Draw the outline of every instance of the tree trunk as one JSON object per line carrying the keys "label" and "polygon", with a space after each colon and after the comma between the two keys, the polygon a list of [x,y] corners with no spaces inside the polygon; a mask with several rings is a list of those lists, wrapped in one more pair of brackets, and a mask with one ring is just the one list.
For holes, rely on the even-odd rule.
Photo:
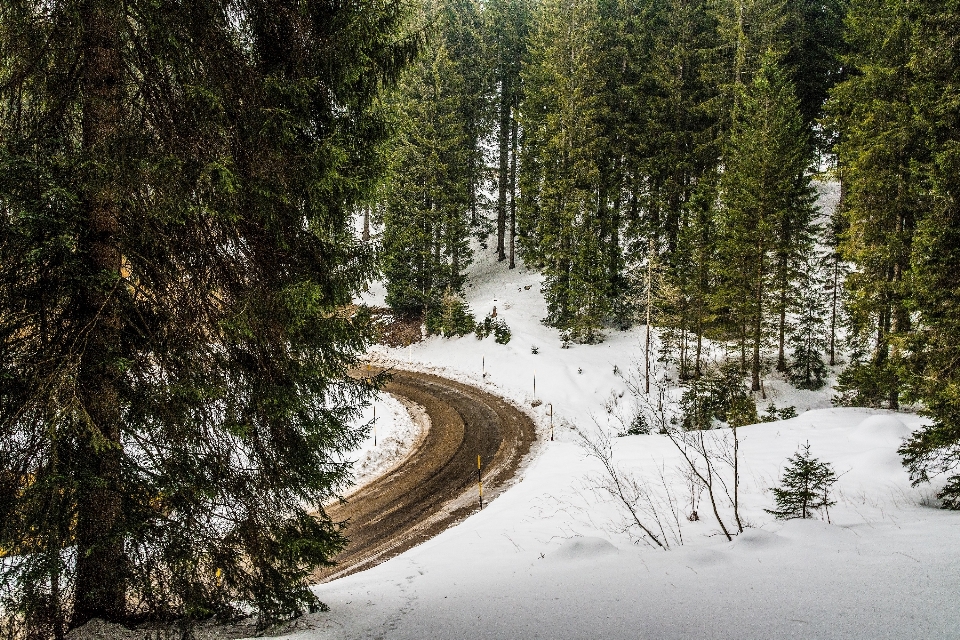
{"label": "tree trunk", "polygon": [[510,215],[509,250],[509,269],[515,269],[515,259],[516,214],[516,192],[517,152],[518,142],[517,138],[518,134],[518,123],[516,118],[511,118],[511,145],[510,168]]}
{"label": "tree trunk", "polygon": [[371,205],[366,205],[363,209],[363,222],[362,241],[367,243],[370,239],[370,228],[369,224],[370,214]]}
{"label": "tree trunk", "polygon": [[510,88],[506,81],[502,80],[501,88],[500,103],[499,153],[498,192],[497,215],[497,247],[498,261],[506,260],[505,244],[506,226],[506,203],[508,179],[508,167],[510,136],[510,115],[511,109]]}
{"label": "tree trunk", "polygon": [[72,627],[80,626],[95,617],[116,621],[124,620],[127,565],[123,544],[122,500],[120,490],[121,457],[119,375],[118,351],[121,322],[115,291],[122,260],[118,243],[120,206],[114,176],[121,158],[116,157],[122,114],[122,78],[121,35],[124,5],[117,0],[89,0],[81,5],[83,65],[80,84],[83,96],[82,145],[85,156],[101,169],[84,187],[83,204],[87,233],[79,239],[88,274],[80,294],[80,315],[87,329],[77,377],[78,397],[86,413],[89,437],[80,450],[90,475],[82,485],[78,498],[76,581]]}
{"label": "tree trunk", "polygon": [[760,391],[760,347],[762,335],[763,287],[763,254],[761,250],[758,259],[756,300],[756,307],[754,321],[754,337],[752,371],[752,391]]}
{"label": "tree trunk", "polygon": [[829,347],[830,356],[829,361],[830,366],[836,365],[835,354],[835,344],[836,330],[837,312],[839,277],[839,267],[840,259],[838,255],[834,253],[834,264],[833,285],[832,298],[831,321],[831,327]]}
{"label": "tree trunk", "polygon": [[648,261],[646,291],[646,320],[645,343],[645,393],[649,394],[650,390],[650,354],[651,338],[650,334],[651,312],[651,293],[653,257],[653,239],[650,237],[648,249]]}
{"label": "tree trunk", "polygon": [[778,336],[778,348],[777,371],[783,372],[787,370],[785,355],[785,321],[789,280],[787,273],[787,261],[786,257],[781,257],[781,261],[779,267],[781,271],[780,278]]}

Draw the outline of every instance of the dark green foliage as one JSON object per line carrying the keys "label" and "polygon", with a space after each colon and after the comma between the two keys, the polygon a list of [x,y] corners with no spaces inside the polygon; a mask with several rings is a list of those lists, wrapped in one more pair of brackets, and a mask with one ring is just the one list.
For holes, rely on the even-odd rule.
{"label": "dark green foliage", "polygon": [[619,436],[644,435],[651,433],[651,428],[642,412],[638,412],[627,427],[626,431],[618,434]]}
{"label": "dark green foliage", "polygon": [[810,518],[813,512],[824,509],[829,520],[829,507],[837,503],[830,499],[830,491],[837,478],[829,463],[824,463],[813,457],[810,452],[810,444],[806,443],[790,458],[782,473],[780,487],[772,488],[777,508],[764,510],[779,519],[802,518]]}
{"label": "dark green foliage", "polygon": [[464,271],[470,262],[469,230],[471,207],[476,206],[475,125],[471,120],[476,80],[471,75],[475,62],[462,47],[458,5],[425,6],[423,20],[431,20],[432,37],[430,43],[403,77],[401,85],[392,98],[399,120],[400,135],[393,150],[393,159],[386,191],[381,259],[387,292],[386,302],[396,312],[407,317],[424,315],[433,326],[446,292],[461,295],[465,279]]}
{"label": "dark green foliage", "polygon": [[499,318],[495,318],[488,314],[482,322],[476,324],[475,331],[478,340],[481,340],[493,333],[496,343],[501,344],[508,344],[511,338],[511,332],[506,322]]}
{"label": "dark green foliage", "polygon": [[680,406],[682,417],[682,428],[686,430],[713,429],[715,420],[728,423],[733,426],[741,426],[759,422],[755,402],[744,384],[743,374],[735,364],[729,363],[708,370],[705,375],[688,383],[680,401]]}
{"label": "dark green foliage", "polygon": [[317,605],[308,583],[312,570],[329,562],[346,541],[320,507],[349,482],[349,466],[339,461],[363,433],[349,426],[372,389],[346,375],[368,342],[367,314],[344,311],[376,269],[371,252],[354,240],[349,220],[377,180],[387,128],[377,102],[381,87],[394,81],[414,45],[398,34],[403,13],[399,3],[255,2],[34,2],[13,0],[0,9],[0,548],[19,559],[0,566],[0,604],[4,623],[40,639],[97,616],[120,621],[256,614],[262,625]]}
{"label": "dark green foliage", "polygon": [[506,322],[502,320],[496,320],[493,324],[493,330],[495,342],[498,344],[507,344],[510,342],[512,334]]}
{"label": "dark green foliage", "polygon": [[793,87],[771,53],[763,58],[752,83],[742,91],[725,153],[725,171],[721,180],[720,297],[729,310],[730,332],[740,334],[743,352],[747,342],[751,347],[752,390],[760,391],[761,350],[770,330],[770,309],[777,309],[782,328],[790,281],[791,265],[804,251],[809,232],[812,203],[806,140]]}
{"label": "dark green foliage", "polygon": [[929,203],[924,168],[931,156],[923,143],[927,135],[912,103],[914,73],[911,68],[911,39],[923,3],[912,6],[904,2],[880,2],[876,0],[852,0],[847,25],[849,78],[834,89],[831,113],[840,132],[838,154],[844,189],[842,209],[847,226],[840,245],[841,255],[858,266],[846,279],[852,334],[870,344],[866,359],[853,365],[857,371],[841,380],[844,396],[893,409],[899,408],[904,380],[902,339],[911,329],[909,272],[914,231]]}
{"label": "dark green foliage", "polygon": [[772,403],[766,408],[766,413],[760,416],[760,422],[773,422],[779,420],[785,420],[798,416],[795,406],[790,406],[779,409]]}
{"label": "dark green foliage", "polygon": [[460,298],[452,294],[448,291],[443,297],[439,306],[428,312],[425,323],[428,333],[446,336],[462,336],[474,332],[477,325],[467,304]]}
{"label": "dark green foliage", "polygon": [[952,0],[941,3],[926,1],[913,8],[917,12],[910,65],[914,80],[913,107],[924,127],[929,160],[924,167],[929,187],[929,205],[917,226],[912,247],[910,283],[918,322],[907,344],[911,354],[910,397],[923,401],[925,413],[933,423],[915,433],[900,450],[914,482],[921,482],[936,474],[949,474],[947,483],[938,495],[944,508],[960,509],[960,357],[960,197],[960,60],[957,53],[960,40],[960,4]]}
{"label": "dark green foliage", "polygon": [[942,501],[942,507],[949,509],[960,509],[960,475],[955,473],[960,467],[960,422],[957,415],[948,421],[943,419],[916,432],[903,444],[899,451],[914,483],[928,482],[932,476],[943,474],[952,474],[945,486],[936,496]]}
{"label": "dark green foliage", "polygon": [[793,305],[796,310],[795,325],[791,334],[792,357],[788,369],[789,380],[798,388],[815,390],[824,387],[827,369],[823,359],[823,354],[827,347],[828,336],[826,323],[827,317],[827,291],[824,287],[826,281],[822,273],[823,262],[815,256],[809,256],[804,269],[796,283]]}

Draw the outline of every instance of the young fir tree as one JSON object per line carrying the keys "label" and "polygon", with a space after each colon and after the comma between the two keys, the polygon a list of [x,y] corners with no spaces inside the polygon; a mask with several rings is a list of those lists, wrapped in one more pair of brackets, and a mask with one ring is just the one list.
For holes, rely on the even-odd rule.
{"label": "young fir tree", "polygon": [[405,74],[394,99],[401,119],[399,139],[394,147],[394,160],[387,189],[382,246],[382,261],[387,290],[386,303],[400,314],[428,318],[439,312],[444,295],[460,295],[465,281],[465,270],[470,261],[469,220],[474,182],[471,165],[474,141],[471,125],[463,116],[464,101],[473,98],[467,90],[470,86],[463,73],[470,61],[453,59],[447,44],[449,37],[460,37],[450,9],[442,6],[436,11],[426,8],[426,16],[436,16],[434,37],[419,58]]}
{"label": "young fir tree", "polygon": [[823,359],[823,355],[828,346],[827,318],[829,286],[828,275],[824,273],[824,267],[828,264],[823,257],[811,254],[807,258],[805,265],[791,292],[795,314],[795,323],[790,339],[792,350],[792,356],[788,371],[790,381],[798,388],[815,390],[823,387],[827,370]]}
{"label": "young fir tree", "polygon": [[364,316],[343,311],[374,270],[373,255],[355,240],[349,223],[376,175],[385,127],[376,102],[380,87],[392,82],[415,45],[398,36],[403,13],[399,3],[238,2],[140,3],[92,0],[83,2],[11,2],[0,9],[0,489],[0,548],[18,560],[0,563],[0,606],[5,632],[46,638],[97,617],[118,621],[235,615],[252,610],[263,624],[316,605],[307,577],[341,548],[345,541],[321,507],[349,481],[349,467],[338,460],[361,436],[350,426],[371,389],[346,375],[368,340]]}
{"label": "young fir tree", "polygon": [[748,341],[752,349],[751,370],[753,391],[760,391],[761,353],[771,322],[770,314],[775,302],[770,296],[777,286],[774,279],[777,251],[782,248],[782,230],[798,218],[810,218],[804,211],[810,207],[810,189],[807,168],[806,139],[792,87],[772,54],[765,57],[758,72],[739,100],[724,157],[724,172],[721,178],[720,294],[741,334],[741,351],[745,352]]}
{"label": "young fir tree", "polygon": [[784,468],[780,487],[772,488],[777,508],[764,510],[779,519],[802,518],[810,518],[813,512],[824,509],[829,520],[829,507],[837,504],[830,498],[830,491],[837,478],[830,464],[822,462],[811,455],[809,441],[799,449],[795,455],[788,459],[788,465]]}

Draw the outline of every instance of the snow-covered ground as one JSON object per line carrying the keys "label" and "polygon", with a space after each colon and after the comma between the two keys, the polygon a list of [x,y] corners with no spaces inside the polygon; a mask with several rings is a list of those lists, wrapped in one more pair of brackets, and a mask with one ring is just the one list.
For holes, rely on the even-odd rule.
{"label": "snow-covered ground", "polygon": [[[923,422],[914,414],[830,407],[831,390],[798,391],[782,380],[766,379],[767,403],[798,408],[799,417],[740,428],[740,504],[745,531],[730,542],[722,535],[704,492],[691,491],[678,450],[665,435],[612,437],[614,461],[625,477],[647,490],[665,522],[670,551],[646,543],[626,513],[603,489],[607,478],[602,466],[579,445],[570,424],[590,434],[620,432],[617,414],[630,416],[632,399],[616,369],[627,374],[642,366],[644,327],[609,333],[603,343],[562,348],[558,334],[540,323],[546,312],[538,276],[521,267],[510,272],[487,251],[477,254],[466,297],[479,319],[495,307],[514,335],[507,346],[473,337],[431,338],[408,349],[377,349],[370,359],[465,380],[513,400],[536,418],[542,437],[517,483],[479,512],[435,538],[375,568],[314,588],[331,611],[307,616],[296,638],[617,638],[683,639],[860,638],[960,638],[960,553],[960,515],[934,508],[935,484],[912,488],[896,452],[903,438]],[[763,510],[774,506],[772,492],[787,458],[808,441],[813,455],[831,464],[839,476],[829,523],[823,519],[779,521]],[[377,412],[391,413],[400,433],[404,410],[386,399]],[[383,289],[373,288],[365,301],[381,305]],[[557,439],[549,441],[549,413],[552,406]],[[730,431],[705,432],[719,445]],[[721,516],[732,525],[732,509],[722,504]],[[701,519],[686,519],[695,508]],[[652,514],[639,514],[649,525]]]}

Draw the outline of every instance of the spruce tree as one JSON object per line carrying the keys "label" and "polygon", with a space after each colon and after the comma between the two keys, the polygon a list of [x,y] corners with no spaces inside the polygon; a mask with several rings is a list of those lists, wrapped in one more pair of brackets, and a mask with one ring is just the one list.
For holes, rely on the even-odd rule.
{"label": "spruce tree", "polygon": [[822,462],[811,455],[808,441],[790,458],[782,473],[780,486],[772,489],[777,506],[776,510],[764,509],[778,519],[805,518],[811,517],[812,512],[824,509],[829,520],[829,507],[837,504],[830,498],[830,491],[837,478],[830,464]]}
{"label": "spruce tree", "polygon": [[610,309],[604,245],[610,238],[607,217],[609,201],[599,186],[606,145],[603,124],[603,51],[592,36],[598,28],[599,10],[594,0],[556,0],[541,4],[530,46],[531,63],[523,75],[526,93],[523,123],[525,138],[521,161],[521,191],[524,205],[523,222],[527,230],[521,246],[531,254],[532,262],[540,267],[546,277],[543,290],[548,308],[547,324],[569,331],[575,338],[588,342],[597,340]]}
{"label": "spruce tree", "polygon": [[900,451],[915,483],[922,482],[937,474],[947,474],[947,482],[938,494],[944,508],[960,509],[960,396],[957,392],[960,381],[960,313],[960,291],[956,285],[960,280],[960,99],[960,66],[955,48],[944,43],[955,43],[960,35],[960,5],[956,2],[940,3],[927,1],[914,8],[921,15],[911,43],[911,69],[915,75],[915,87],[912,97],[915,119],[924,125],[926,146],[930,160],[925,169],[929,187],[929,206],[918,225],[911,252],[911,282],[912,307],[918,319],[908,343],[910,354],[910,396],[921,401],[930,424],[912,435]]}
{"label": "spruce tree", "polygon": [[761,354],[771,323],[771,293],[776,290],[775,272],[777,250],[782,247],[782,229],[789,226],[796,217],[809,219],[810,189],[807,171],[806,138],[792,86],[772,54],[768,54],[750,85],[742,92],[725,152],[721,189],[720,296],[726,303],[736,330],[741,330],[741,345],[745,352],[748,341],[752,347],[751,370],[753,391],[760,391]]}
{"label": "spruce tree", "polygon": [[827,370],[822,356],[828,347],[827,316],[828,295],[830,283],[824,269],[827,264],[822,257],[810,254],[803,269],[791,292],[794,302],[792,306],[795,311],[795,325],[791,334],[792,356],[788,371],[790,382],[799,388],[815,390],[824,387]]}
{"label": "spruce tree", "polygon": [[347,312],[353,296],[374,272],[373,255],[354,238],[348,223],[376,179],[386,127],[376,101],[381,87],[393,81],[415,44],[398,36],[403,13],[398,3],[335,4],[305,1],[144,3],[107,0],[45,3],[14,0],[0,9],[0,488],[0,547],[18,560],[0,564],[3,622],[35,637],[57,635],[94,617],[118,621],[237,615],[251,609],[264,624],[317,604],[306,583],[315,567],[329,563],[345,540],[320,506],[346,485],[350,469],[338,459],[361,435],[349,426],[370,390],[346,374],[367,342],[365,315]]}
{"label": "spruce tree", "polygon": [[921,120],[915,117],[911,99],[914,75],[910,63],[916,8],[901,2],[881,2],[874,0],[855,0],[850,4],[847,38],[851,50],[847,58],[850,77],[835,88],[830,111],[841,132],[837,153],[844,185],[843,210],[847,225],[840,247],[843,257],[857,266],[844,283],[851,294],[848,300],[853,336],[871,341],[868,359],[853,364],[838,378],[840,393],[854,404],[898,408],[903,388],[905,363],[901,347],[902,339],[912,330],[908,276],[913,235],[927,205],[924,168],[929,160]]}
{"label": "spruce tree", "polygon": [[[518,112],[523,94],[522,66],[526,56],[533,9],[531,0],[492,0],[485,4],[485,15],[488,57],[493,66],[491,73],[493,83],[496,116],[497,164],[497,200],[496,209],[497,243],[495,249],[501,262],[507,258],[508,208],[515,213],[516,171],[518,137]],[[510,226],[511,245],[515,240],[515,220]]]}
{"label": "spruce tree", "polygon": [[[454,57],[457,42],[463,38],[461,21],[456,12],[461,6],[440,4],[436,7],[425,7],[423,19],[433,26],[432,38],[418,59],[405,74],[393,98],[399,121],[399,135],[393,149],[393,161],[386,189],[382,258],[388,305],[400,314],[425,317],[440,314],[444,295],[460,296],[465,282],[465,270],[471,259],[469,224],[473,200],[476,123],[464,114],[471,113],[476,86],[469,75],[472,59]],[[440,326],[431,320],[427,327]]]}

